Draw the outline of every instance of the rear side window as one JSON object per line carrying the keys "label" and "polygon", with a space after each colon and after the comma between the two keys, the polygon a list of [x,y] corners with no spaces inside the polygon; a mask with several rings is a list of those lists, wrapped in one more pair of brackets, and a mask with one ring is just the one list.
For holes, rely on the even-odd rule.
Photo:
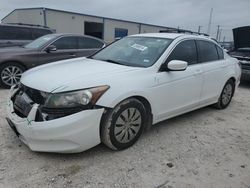
{"label": "rear side window", "polygon": [[85,49],[98,48],[102,48],[103,45],[105,45],[101,42],[95,39],[90,38],[86,37],[78,37],[79,39],[79,48],[81,49]]}
{"label": "rear side window", "polygon": [[216,46],[219,58],[220,59],[224,59],[224,51],[220,48],[217,46]]}
{"label": "rear side window", "polygon": [[202,40],[198,41],[197,42],[199,50],[199,54],[198,55],[199,62],[206,62],[215,61],[219,59],[218,57],[217,48],[216,50],[216,45],[214,43],[207,41],[200,41]]}
{"label": "rear side window", "polygon": [[35,39],[45,35],[53,33],[49,30],[43,29],[32,29],[33,37]]}
{"label": "rear side window", "polygon": [[196,45],[194,40],[186,40],[177,45],[171,53],[167,60],[167,62],[171,61],[172,60],[180,60],[188,62],[189,65],[198,63],[197,62],[197,52]]}
{"label": "rear side window", "polygon": [[30,28],[21,27],[7,26],[0,26],[0,39],[5,40],[31,40],[33,39],[32,34]]}
{"label": "rear side window", "polygon": [[56,48],[60,50],[71,49],[78,49],[78,44],[77,37],[63,37],[59,39],[52,44],[52,45],[56,46]]}

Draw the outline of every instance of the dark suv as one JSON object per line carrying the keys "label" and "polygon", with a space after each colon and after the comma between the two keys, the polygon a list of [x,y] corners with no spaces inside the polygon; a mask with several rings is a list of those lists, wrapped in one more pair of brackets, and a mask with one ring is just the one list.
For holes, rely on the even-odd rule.
{"label": "dark suv", "polygon": [[234,50],[230,51],[229,54],[239,60],[241,64],[242,70],[241,80],[243,80],[250,81],[250,26],[243,26],[245,27],[241,27],[233,29],[234,41]]}
{"label": "dark suv", "polygon": [[22,73],[26,70],[36,66],[56,61],[61,60],[92,55],[94,53],[105,46],[105,43],[101,40],[93,37],[81,35],[71,34],[49,34],[51,35],[46,35],[39,38],[26,45],[19,47],[0,48],[0,83],[3,87],[8,88],[13,85],[19,82]]}
{"label": "dark suv", "polygon": [[35,39],[36,39],[44,35],[51,34],[55,32],[47,27],[24,24],[0,24],[0,47],[20,46],[28,43]]}

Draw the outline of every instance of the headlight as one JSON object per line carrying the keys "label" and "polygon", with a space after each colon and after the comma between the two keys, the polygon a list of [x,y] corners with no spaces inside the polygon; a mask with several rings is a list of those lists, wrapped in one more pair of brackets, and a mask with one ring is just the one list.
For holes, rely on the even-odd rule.
{"label": "headlight", "polygon": [[73,91],[69,92],[57,93],[49,95],[46,101],[44,106],[47,108],[70,108],[83,106],[88,105],[94,105],[97,101],[109,88],[109,86],[98,86],[100,87],[91,88],[83,90]]}

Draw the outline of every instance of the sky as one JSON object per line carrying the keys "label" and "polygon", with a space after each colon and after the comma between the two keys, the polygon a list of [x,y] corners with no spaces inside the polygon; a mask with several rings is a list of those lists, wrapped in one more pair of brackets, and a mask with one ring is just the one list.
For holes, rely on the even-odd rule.
{"label": "sky", "polygon": [[225,39],[227,41],[232,40],[232,28],[243,26],[250,25],[250,0],[0,0],[0,19],[1,19],[13,10],[17,8],[44,7],[81,13],[127,20],[152,24],[173,27],[178,27],[190,30],[197,31],[199,26],[201,26],[201,32],[207,33],[211,8],[213,8],[212,20],[210,33],[212,37],[216,37],[217,27],[220,24],[221,32],[221,40]]}

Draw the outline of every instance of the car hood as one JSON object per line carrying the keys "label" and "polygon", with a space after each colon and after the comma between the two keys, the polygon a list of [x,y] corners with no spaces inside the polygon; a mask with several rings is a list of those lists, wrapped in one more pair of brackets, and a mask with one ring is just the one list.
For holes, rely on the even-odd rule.
{"label": "car hood", "polygon": [[233,29],[234,43],[235,49],[242,48],[250,47],[250,26],[244,26],[246,27],[241,27]]}
{"label": "car hood", "polygon": [[6,47],[0,48],[0,53],[4,55],[7,54],[14,54],[18,53],[16,54],[25,53],[30,51],[34,51],[32,49],[28,49],[23,47],[19,47],[15,46],[17,47]]}
{"label": "car hood", "polygon": [[140,70],[143,68],[130,67],[106,62],[97,60],[90,59],[83,57],[85,58],[79,58],[68,60],[60,61],[53,63],[48,64],[31,69],[27,71],[23,74],[21,79],[21,83],[31,88],[46,92],[57,92],[68,91],[87,88],[103,85],[109,85],[114,78],[113,77],[132,71]]}

